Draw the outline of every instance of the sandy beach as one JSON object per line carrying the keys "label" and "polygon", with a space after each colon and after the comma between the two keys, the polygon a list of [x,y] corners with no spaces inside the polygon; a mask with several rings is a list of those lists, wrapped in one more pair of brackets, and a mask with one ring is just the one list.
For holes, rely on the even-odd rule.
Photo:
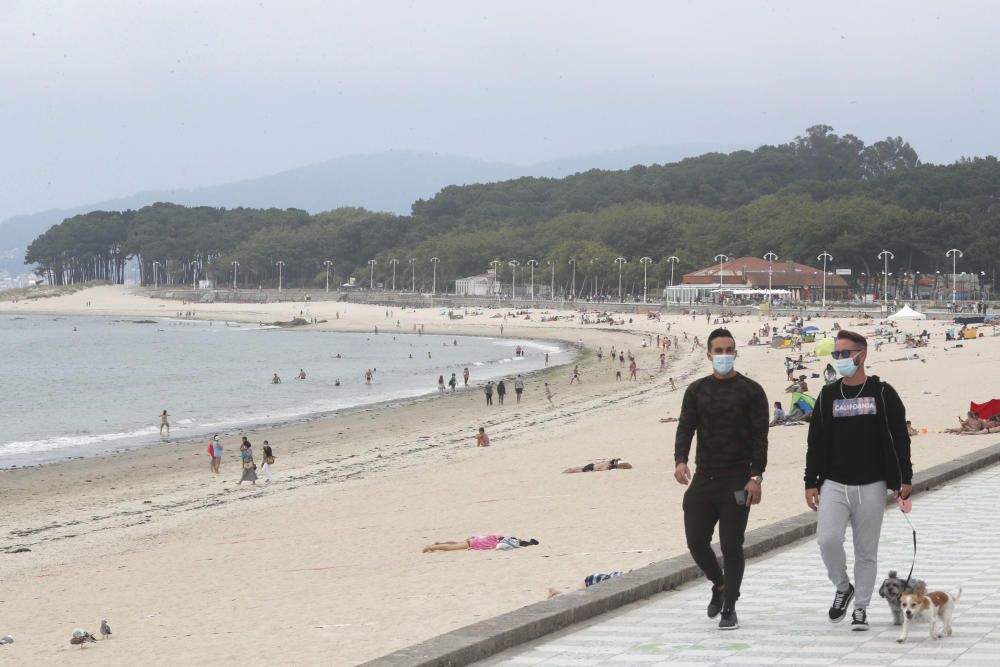
{"label": "sandy beach", "polygon": [[[528,379],[524,402],[487,407],[478,389],[395,406],[374,408],[246,433],[254,443],[268,438],[279,456],[271,486],[238,487],[238,434],[227,434],[221,476],[210,475],[204,443],[169,444],[0,473],[6,519],[0,537],[0,635],[10,633],[18,642],[0,651],[0,663],[33,665],[184,664],[356,664],[451,629],[545,599],[548,588],[577,589],[587,574],[636,568],[686,551],[680,505],[683,488],[672,479],[675,425],[659,419],[678,415],[685,385],[711,370],[703,350],[683,337],[705,339],[715,325],[700,316],[666,315],[659,321],[626,314],[624,326],[556,321],[493,318],[498,310],[451,321],[436,309],[391,310],[403,333],[423,324],[426,333],[500,336],[532,338],[578,343],[581,384],[569,384],[572,365],[549,369]],[[958,347],[942,337],[948,321],[900,323],[901,331],[931,331],[931,345],[913,351],[893,342],[869,353],[869,370],[897,387],[915,427],[929,429],[912,443],[916,471],[996,443],[998,436],[959,437],[936,432],[955,425],[970,403],[995,397],[1000,341],[991,331]],[[139,297],[120,287],[100,287],[37,302],[0,302],[0,313],[165,317],[191,307],[201,319],[251,322],[289,320],[304,304],[182,304]],[[802,489],[806,426],[772,428],[762,502],[750,513],[750,529],[805,511]],[[763,384],[770,401],[788,402],[782,350],[745,344],[766,321],[755,313],[727,324],[739,343],[737,369]],[[386,322],[385,307],[313,301],[309,312],[329,322],[308,328],[365,332]],[[506,552],[420,553],[427,543],[493,532],[540,540],[540,546]],[[598,361],[594,351],[614,347],[634,352],[640,368],[637,382],[615,381],[618,362]],[[115,638],[79,649],[67,642],[74,626],[96,631],[101,618],[109,619]],[[564,476],[562,468],[621,456],[636,466],[631,470]],[[641,338],[668,334],[680,340],[661,373],[656,349],[641,346]],[[840,315],[810,322],[826,330],[835,322],[868,335],[878,323]],[[492,447],[474,447],[478,426],[488,431]],[[544,381],[553,384],[555,408],[544,401]],[[816,396],[823,380],[809,377],[810,394]],[[820,373],[827,359],[799,373]],[[892,361],[916,353],[920,359]]]}

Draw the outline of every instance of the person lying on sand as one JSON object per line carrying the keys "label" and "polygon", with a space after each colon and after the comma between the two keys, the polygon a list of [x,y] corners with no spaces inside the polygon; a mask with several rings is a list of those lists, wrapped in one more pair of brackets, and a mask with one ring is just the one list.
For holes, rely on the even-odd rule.
{"label": "person lying on sand", "polygon": [[985,420],[980,419],[974,412],[969,411],[965,419],[959,417],[960,426],[957,428],[945,429],[946,433],[956,434],[960,435],[986,433],[1000,431],[1000,427]]}
{"label": "person lying on sand", "polygon": [[629,463],[619,458],[615,458],[608,461],[597,463],[589,463],[580,467],[571,467],[563,470],[563,474],[572,473],[577,473],[597,471],[606,471],[618,469],[631,469],[633,466]]}
{"label": "person lying on sand", "polygon": [[423,548],[423,553],[439,551],[478,550],[507,550],[540,544],[537,539],[524,540],[514,537],[506,537],[499,535],[486,535],[484,536],[473,536],[465,540],[459,541],[436,542]]}

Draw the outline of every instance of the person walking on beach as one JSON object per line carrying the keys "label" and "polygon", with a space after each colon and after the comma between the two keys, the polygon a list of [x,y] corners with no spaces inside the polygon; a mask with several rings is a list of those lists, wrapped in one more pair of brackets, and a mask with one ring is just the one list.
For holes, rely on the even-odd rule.
{"label": "person walking on beach", "polygon": [[490,441],[488,436],[485,431],[485,427],[479,427],[478,432],[476,439],[476,447],[486,447],[490,446]]}
{"label": "person walking on beach", "polygon": [[579,375],[578,365],[574,365],[574,367],[570,382],[571,385],[575,380],[578,384],[581,383]]}
{"label": "person walking on beach", "polygon": [[448,383],[451,392],[454,393],[456,390],[457,385],[457,381],[456,374],[452,373]]}
{"label": "person walking on beach", "polygon": [[496,388],[497,396],[497,400],[499,405],[503,405],[506,392],[506,386],[502,378],[497,384]]}
{"label": "person walking on beach", "polygon": [[[830,580],[837,589],[828,615],[831,622],[843,621],[853,597],[854,605],[851,630],[868,630],[867,611],[877,578],[877,554],[887,489],[893,490],[897,498],[908,499],[912,489],[912,468],[910,442],[904,405],[892,386],[866,373],[867,341],[863,335],[842,329],[837,335],[833,356],[835,368],[841,379],[823,387],[818,396],[808,430],[805,475],[805,500],[810,509],[817,511],[817,543]],[[847,570],[844,543],[847,524],[852,528],[854,551],[854,582],[852,586]]]}
{"label": "person walking on beach", "polygon": [[[751,506],[760,502],[762,478],[767,463],[768,433],[768,400],[760,384],[733,370],[737,342],[728,330],[720,328],[709,334],[707,356],[712,364],[712,374],[692,382],[685,391],[675,439],[675,480],[689,487],[683,497],[685,532],[689,550],[694,560],[712,584],[711,597],[707,610],[710,619],[720,614],[719,630],[732,630],[739,627],[735,606],[739,596],[745,565],[743,550],[744,536]],[[717,523],[719,527],[719,540],[723,556],[722,569],[710,544]],[[696,471],[693,478],[688,465],[691,442],[697,433]]]}
{"label": "person walking on beach", "polygon": [[551,407],[555,407],[552,399],[554,395],[551,390],[550,385],[546,382],[544,385],[545,392],[545,396]]}
{"label": "person walking on beach", "polygon": [[470,373],[468,367],[464,367],[463,372],[464,386],[468,388]]}
{"label": "person walking on beach", "polygon": [[521,400],[524,389],[524,382],[522,377],[519,373],[514,381],[514,386],[516,397],[516,402],[519,404]]}
{"label": "person walking on beach", "polygon": [[437,382],[439,393],[442,397],[445,393],[445,382],[443,376],[444,375],[440,375]]}
{"label": "person walking on beach", "polygon": [[169,414],[165,408],[161,413],[160,418],[161,422],[159,431],[162,438],[164,428],[166,428],[168,438],[170,434]]}
{"label": "person walking on beach", "polygon": [[223,449],[221,442],[218,435],[215,435],[212,442],[213,452],[213,460],[212,458],[213,469],[216,474],[220,472]]}
{"label": "person walking on beach", "polygon": [[271,467],[274,462],[274,458],[273,451],[267,440],[263,440],[263,462],[261,467],[266,483],[270,483],[272,480],[272,471]]}
{"label": "person walking on beach", "polygon": [[486,405],[493,405],[493,388],[494,386],[492,381],[488,381],[484,388],[486,400]]}
{"label": "person walking on beach", "polygon": [[637,361],[633,358],[630,363],[630,380],[637,381]]}
{"label": "person walking on beach", "polygon": [[242,473],[239,485],[246,481],[250,481],[254,486],[257,478],[256,469],[256,465],[253,458],[251,444],[245,436],[243,436],[240,449],[242,466]]}

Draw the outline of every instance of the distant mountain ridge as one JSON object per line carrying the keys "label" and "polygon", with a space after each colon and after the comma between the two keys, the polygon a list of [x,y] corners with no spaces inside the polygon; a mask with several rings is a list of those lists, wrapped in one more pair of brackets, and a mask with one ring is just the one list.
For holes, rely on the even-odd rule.
{"label": "distant mountain ridge", "polygon": [[267,176],[200,188],[152,190],[125,197],[69,208],[15,216],[0,222],[0,270],[22,273],[24,250],[36,237],[68,217],[96,210],[118,210],[135,209],[157,202],[169,202],[191,206],[274,208],[300,208],[312,213],[347,206],[360,206],[371,210],[407,214],[415,200],[430,198],[446,186],[501,181],[527,176],[557,178],[592,169],[617,170],[637,165],[666,164],[709,152],[729,152],[739,147],[706,143],[642,146],[551,160],[528,165],[519,165],[417,151],[396,151],[341,157]]}

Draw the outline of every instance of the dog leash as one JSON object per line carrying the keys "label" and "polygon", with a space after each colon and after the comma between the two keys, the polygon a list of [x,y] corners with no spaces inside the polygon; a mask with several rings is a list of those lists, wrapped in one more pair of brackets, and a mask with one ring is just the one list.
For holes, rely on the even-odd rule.
{"label": "dog leash", "polygon": [[[912,523],[903,508],[904,507],[902,502],[897,502],[902,515],[910,527],[912,532],[913,546],[913,558],[911,564],[911,568],[905,581],[904,586],[908,587],[910,582],[915,565],[917,553],[917,533]],[[901,501],[903,499],[897,499]]]}

